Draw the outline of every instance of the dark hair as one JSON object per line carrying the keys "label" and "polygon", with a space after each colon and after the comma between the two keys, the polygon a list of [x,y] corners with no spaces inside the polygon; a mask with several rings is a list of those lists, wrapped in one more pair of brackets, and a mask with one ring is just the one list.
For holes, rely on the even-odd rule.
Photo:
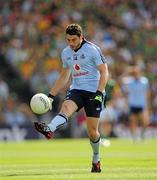
{"label": "dark hair", "polygon": [[68,25],[65,32],[66,32],[66,34],[72,35],[76,35],[80,37],[82,33],[82,29],[80,25],[76,24],[72,24]]}

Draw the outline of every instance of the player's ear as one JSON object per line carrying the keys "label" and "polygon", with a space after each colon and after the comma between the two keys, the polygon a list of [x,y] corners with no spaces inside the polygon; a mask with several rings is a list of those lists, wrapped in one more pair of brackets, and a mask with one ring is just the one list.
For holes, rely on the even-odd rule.
{"label": "player's ear", "polygon": [[84,38],[82,34],[80,35],[80,39],[83,39]]}

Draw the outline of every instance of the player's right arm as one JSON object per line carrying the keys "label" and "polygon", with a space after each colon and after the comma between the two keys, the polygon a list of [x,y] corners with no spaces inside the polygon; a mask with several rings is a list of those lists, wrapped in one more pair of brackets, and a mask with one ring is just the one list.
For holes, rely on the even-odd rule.
{"label": "player's right arm", "polygon": [[53,87],[51,88],[50,93],[52,96],[56,96],[65,86],[68,82],[70,77],[71,72],[70,68],[65,68],[63,67],[62,69],[59,77],[56,81]]}

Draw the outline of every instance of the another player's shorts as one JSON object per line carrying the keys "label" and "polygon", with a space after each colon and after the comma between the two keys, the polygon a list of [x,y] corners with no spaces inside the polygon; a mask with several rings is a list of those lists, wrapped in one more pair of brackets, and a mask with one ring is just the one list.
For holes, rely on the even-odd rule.
{"label": "another player's shorts", "polygon": [[130,109],[130,113],[133,114],[138,114],[143,112],[144,108],[142,107],[135,107],[131,106]]}
{"label": "another player's shorts", "polygon": [[82,108],[84,107],[84,109],[86,113],[87,117],[95,117],[99,118],[100,117],[100,113],[102,109],[102,105],[98,103],[99,104],[94,103],[91,99],[93,97],[94,93],[92,92],[87,91],[83,90],[78,90],[74,89],[69,91],[68,92],[66,96],[65,100],[71,100],[75,102],[78,107],[77,111],[78,111]]}

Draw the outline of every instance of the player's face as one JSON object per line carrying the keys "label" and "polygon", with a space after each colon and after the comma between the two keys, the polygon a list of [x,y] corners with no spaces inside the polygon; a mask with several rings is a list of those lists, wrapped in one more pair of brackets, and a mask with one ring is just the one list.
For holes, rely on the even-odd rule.
{"label": "player's face", "polygon": [[79,48],[82,41],[82,38],[84,37],[80,36],[80,37],[76,35],[71,35],[67,34],[66,37],[67,42],[71,49],[75,50]]}

